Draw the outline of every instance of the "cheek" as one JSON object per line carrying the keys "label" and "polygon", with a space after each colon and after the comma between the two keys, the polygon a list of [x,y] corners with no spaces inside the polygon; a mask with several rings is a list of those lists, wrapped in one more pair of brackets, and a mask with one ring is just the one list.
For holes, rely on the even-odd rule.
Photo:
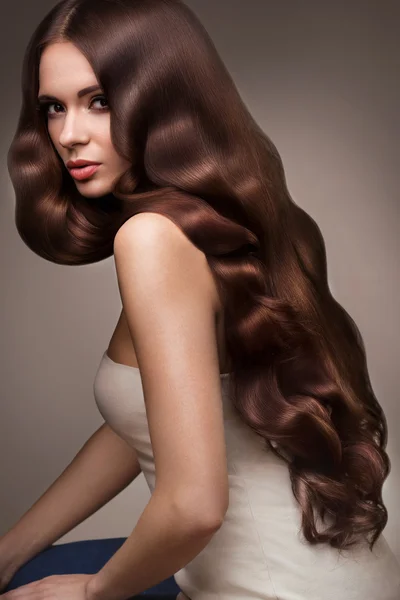
{"label": "cheek", "polygon": [[50,138],[55,149],[60,156],[61,158],[65,152],[65,150],[58,141],[57,137],[52,137]]}
{"label": "cheek", "polygon": [[48,134],[51,141],[58,153],[60,153],[64,150],[59,142],[59,132],[55,126],[55,124],[51,124],[47,126]]}
{"label": "cheek", "polygon": [[104,133],[104,134],[96,136],[96,142],[102,149],[102,155],[107,158],[109,162],[114,162],[118,159],[118,155],[113,145],[109,134]]}
{"label": "cheek", "polygon": [[54,128],[50,126],[52,125],[47,124],[45,127],[47,130],[48,135],[53,144],[57,143],[56,142],[55,134],[54,133]]}
{"label": "cheek", "polygon": [[107,159],[108,164],[114,169],[119,171],[127,169],[130,164],[127,160],[119,155],[113,145],[110,139],[106,146],[103,146],[104,154]]}

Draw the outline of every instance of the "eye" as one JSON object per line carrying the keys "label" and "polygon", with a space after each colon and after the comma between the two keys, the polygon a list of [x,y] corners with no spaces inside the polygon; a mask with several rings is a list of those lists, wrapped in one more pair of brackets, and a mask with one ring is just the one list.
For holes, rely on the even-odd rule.
{"label": "eye", "polygon": [[45,114],[57,114],[57,111],[54,113],[49,112],[50,105],[51,106],[58,107],[62,106],[58,103],[49,103],[42,105],[43,111],[44,109]]}
{"label": "eye", "polygon": [[[50,107],[54,106],[54,108],[59,107],[63,108],[61,104],[57,102],[47,102],[37,106],[38,110],[43,110],[46,116],[52,116],[61,113],[57,110],[54,112],[50,112]],[[104,95],[100,95],[102,96],[97,96],[91,99],[90,106],[96,101],[105,103],[106,105],[99,108],[95,108],[94,110],[101,111],[109,110],[108,109],[107,101]]]}
{"label": "eye", "polygon": [[100,110],[106,110],[104,109],[108,108],[107,100],[106,100],[105,96],[98,96],[94,98],[93,97],[92,102],[97,101],[101,101],[106,103],[106,106],[101,107]]}

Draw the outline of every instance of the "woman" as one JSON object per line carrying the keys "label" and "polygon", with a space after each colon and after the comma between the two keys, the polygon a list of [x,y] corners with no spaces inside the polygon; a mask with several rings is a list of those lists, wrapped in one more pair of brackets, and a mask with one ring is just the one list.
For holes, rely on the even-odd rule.
{"label": "woman", "polygon": [[[385,415],[371,388],[362,338],[353,320],[331,295],[328,285],[325,247],[318,225],[290,198],[278,150],[252,119],[207,33],[191,11],[179,0],[62,0],[45,16],[30,40],[23,66],[23,101],[19,125],[9,152],[9,170],[16,194],[16,226],[24,242],[38,255],[63,265],[89,264],[114,255],[123,309],[115,331],[101,361],[94,384],[96,403],[108,426],[135,451],[136,460],[150,487],[151,498],[130,537],[95,576],[50,580],[59,597],[125,600],[174,574],[183,598],[314,600],[399,600],[400,569],[382,534],[388,519],[381,489],[390,469]],[[84,167],[81,160],[98,164]]]}

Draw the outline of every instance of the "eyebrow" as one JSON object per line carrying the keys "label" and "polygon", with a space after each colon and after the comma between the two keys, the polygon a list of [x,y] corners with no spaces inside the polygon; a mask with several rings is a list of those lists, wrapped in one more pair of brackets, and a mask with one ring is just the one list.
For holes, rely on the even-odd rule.
{"label": "eyebrow", "polygon": [[[90,86],[84,88],[77,92],[78,99],[94,91],[103,89],[97,84],[94,85]],[[38,102],[41,103],[47,101],[60,101],[54,96],[43,94],[38,97]]]}

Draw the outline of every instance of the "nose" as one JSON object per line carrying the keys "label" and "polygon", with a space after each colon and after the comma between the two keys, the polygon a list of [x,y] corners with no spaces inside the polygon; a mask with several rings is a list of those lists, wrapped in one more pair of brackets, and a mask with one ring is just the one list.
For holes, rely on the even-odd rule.
{"label": "nose", "polygon": [[90,138],[88,127],[85,124],[85,119],[84,115],[79,115],[71,110],[65,118],[63,127],[59,136],[59,141],[60,145],[66,148],[70,147],[76,144],[87,144]]}

